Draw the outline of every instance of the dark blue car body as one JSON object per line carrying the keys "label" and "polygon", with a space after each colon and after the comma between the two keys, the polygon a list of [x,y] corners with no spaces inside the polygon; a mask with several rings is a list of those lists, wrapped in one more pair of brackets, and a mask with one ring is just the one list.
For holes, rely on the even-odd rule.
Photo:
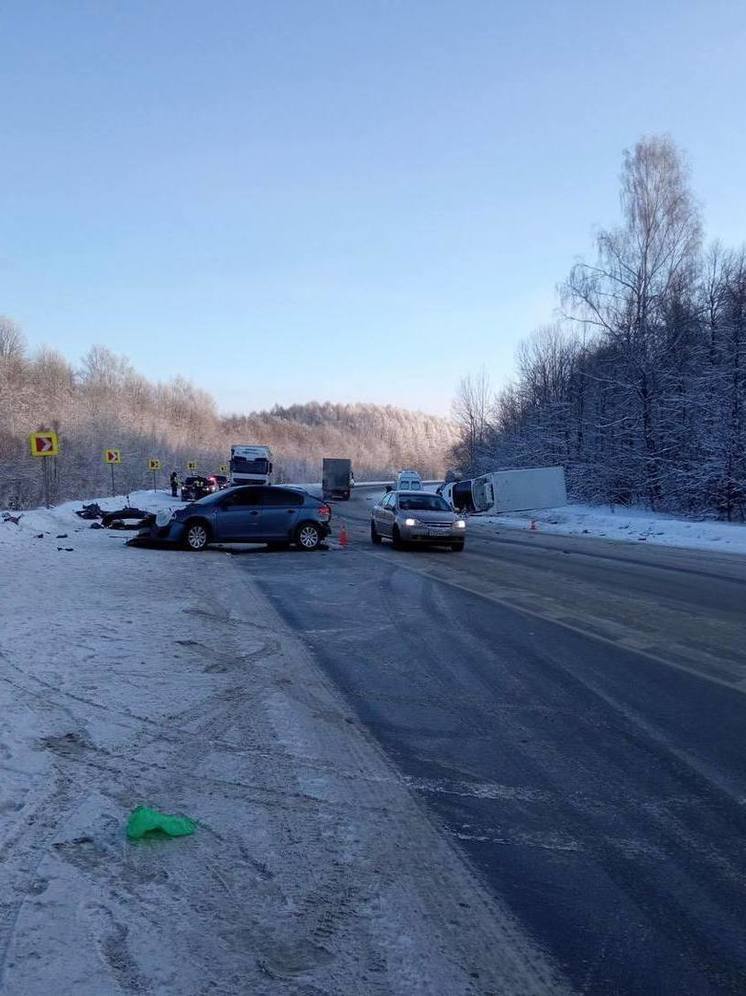
{"label": "dark blue car body", "polygon": [[202,549],[210,543],[247,543],[287,545],[294,542],[302,549],[315,549],[330,532],[331,509],[326,503],[299,488],[249,485],[232,487],[219,491],[174,512],[169,522],[150,526],[140,537],[161,542],[183,545],[194,550]]}

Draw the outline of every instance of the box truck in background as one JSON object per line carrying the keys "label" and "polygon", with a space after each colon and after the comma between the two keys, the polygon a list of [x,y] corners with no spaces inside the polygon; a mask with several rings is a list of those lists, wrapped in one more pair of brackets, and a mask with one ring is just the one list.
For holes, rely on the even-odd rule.
{"label": "box truck in background", "polygon": [[324,458],[322,465],[322,493],[324,499],[338,498],[344,500],[349,500],[354,481],[350,459],[334,458]]}

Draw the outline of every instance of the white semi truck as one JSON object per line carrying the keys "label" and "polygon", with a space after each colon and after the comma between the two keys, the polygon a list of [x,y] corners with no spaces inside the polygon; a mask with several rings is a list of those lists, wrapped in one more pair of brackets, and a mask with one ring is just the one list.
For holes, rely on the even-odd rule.
{"label": "white semi truck", "polygon": [[272,455],[269,447],[253,445],[235,445],[231,447],[230,466],[230,481],[232,485],[245,484],[271,484],[272,478]]}

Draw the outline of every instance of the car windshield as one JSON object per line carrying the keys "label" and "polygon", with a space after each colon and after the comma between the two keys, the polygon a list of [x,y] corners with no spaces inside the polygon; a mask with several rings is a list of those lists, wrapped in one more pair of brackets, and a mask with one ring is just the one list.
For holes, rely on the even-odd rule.
{"label": "car windshield", "polygon": [[436,494],[423,494],[417,495],[401,495],[399,498],[399,508],[403,511],[451,511],[450,507],[444,499]]}

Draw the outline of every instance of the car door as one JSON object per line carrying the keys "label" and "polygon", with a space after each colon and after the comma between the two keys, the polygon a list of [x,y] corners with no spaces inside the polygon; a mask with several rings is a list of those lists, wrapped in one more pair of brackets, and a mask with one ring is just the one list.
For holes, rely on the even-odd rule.
{"label": "car door", "polygon": [[381,505],[377,527],[382,535],[391,536],[393,532],[393,527],[395,512],[396,494],[393,492],[386,495]]}
{"label": "car door", "polygon": [[216,537],[219,542],[259,542],[256,538],[259,533],[262,507],[260,493],[263,489],[259,487],[232,488],[220,503],[215,515],[215,527]]}
{"label": "car door", "polygon": [[385,506],[390,495],[391,494],[386,494],[372,507],[372,519],[379,533],[383,533],[384,529],[384,514]]}
{"label": "car door", "polygon": [[269,541],[281,541],[290,539],[298,522],[301,509],[304,503],[304,498],[302,494],[292,489],[273,486],[259,489],[263,492],[260,532],[263,539]]}

